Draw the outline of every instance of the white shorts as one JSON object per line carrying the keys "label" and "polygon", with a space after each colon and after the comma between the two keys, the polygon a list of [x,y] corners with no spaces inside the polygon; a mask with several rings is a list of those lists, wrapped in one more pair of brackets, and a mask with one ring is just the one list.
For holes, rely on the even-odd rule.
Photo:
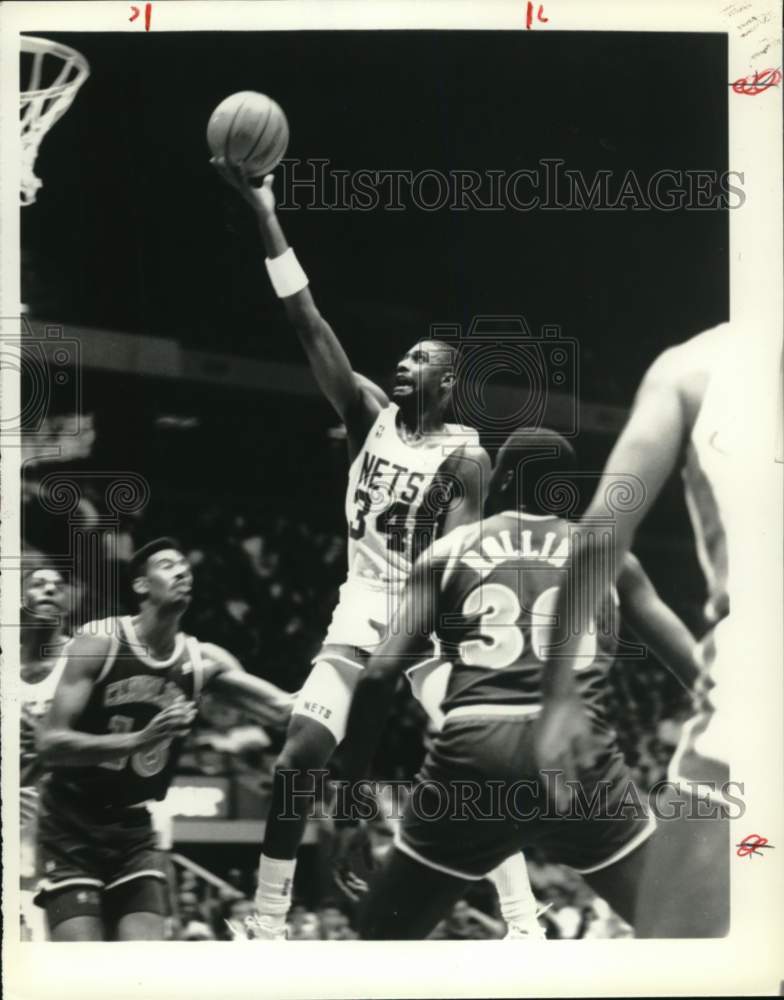
{"label": "white shorts", "polygon": [[[323,724],[333,735],[338,743],[344,738],[351,700],[361,671],[377,646],[384,640],[400,594],[383,587],[370,586],[362,581],[350,578],[340,588],[339,597],[321,650],[313,660],[313,667],[294,704],[293,714],[306,716]],[[431,685],[434,692],[427,702],[438,705],[443,695],[436,696],[435,685]],[[421,665],[416,665],[406,672],[410,677]],[[440,663],[435,660],[427,660],[421,666]],[[418,698],[417,689],[412,681],[412,689]],[[426,712],[432,717],[430,709],[425,705]]]}
{"label": "white shorts", "polygon": [[324,641],[324,646],[352,646],[370,652],[386,637],[388,626],[399,600],[400,592],[378,585],[372,586],[355,578],[350,578],[340,587],[339,596]]}

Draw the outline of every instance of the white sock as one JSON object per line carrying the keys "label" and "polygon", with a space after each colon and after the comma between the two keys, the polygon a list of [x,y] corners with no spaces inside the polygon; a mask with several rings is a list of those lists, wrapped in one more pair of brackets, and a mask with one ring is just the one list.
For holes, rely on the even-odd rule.
{"label": "white sock", "polygon": [[273,922],[282,924],[290,908],[294,873],[296,863],[295,859],[278,859],[270,858],[262,854],[259,861],[258,880],[255,901],[259,917],[269,917]]}
{"label": "white sock", "polygon": [[531,888],[524,857],[520,852],[510,857],[489,874],[498,892],[502,916],[507,924],[523,924],[535,919],[537,904]]}

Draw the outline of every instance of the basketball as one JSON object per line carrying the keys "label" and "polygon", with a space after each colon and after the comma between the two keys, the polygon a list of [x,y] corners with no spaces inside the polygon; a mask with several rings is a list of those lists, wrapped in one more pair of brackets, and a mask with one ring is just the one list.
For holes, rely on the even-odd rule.
{"label": "basketball", "polygon": [[282,109],[272,98],[260,93],[247,91],[236,93],[224,99],[215,109],[210,117],[207,128],[207,141],[214,156],[224,157],[227,163],[241,167],[248,176],[258,176],[267,174],[273,170],[284,156],[288,146],[289,134],[288,122]]}

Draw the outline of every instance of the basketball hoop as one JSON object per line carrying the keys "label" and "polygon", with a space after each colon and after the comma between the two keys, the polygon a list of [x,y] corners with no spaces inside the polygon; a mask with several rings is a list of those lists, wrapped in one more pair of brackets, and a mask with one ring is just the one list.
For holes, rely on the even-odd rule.
{"label": "basketball hoop", "polygon": [[79,88],[89,74],[89,66],[86,59],[77,51],[63,44],[41,38],[22,36],[21,41],[22,62],[21,66],[20,117],[22,152],[21,163],[20,198],[22,206],[32,204],[42,183],[33,170],[39,146],[45,134],[70,106]]}

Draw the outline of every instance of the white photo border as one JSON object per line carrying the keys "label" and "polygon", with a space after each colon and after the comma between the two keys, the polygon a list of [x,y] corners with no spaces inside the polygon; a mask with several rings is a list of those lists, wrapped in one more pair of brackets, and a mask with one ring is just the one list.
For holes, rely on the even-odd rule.
{"label": "white photo border", "polygon": [[[73,945],[18,943],[18,924],[18,634],[3,627],[4,664],[2,674],[4,972],[6,995],[15,998],[132,998],[299,997],[719,995],[777,993],[783,976],[780,941],[784,940],[784,829],[782,707],[782,464],[779,459],[760,472],[738,467],[738,482],[748,508],[747,532],[734,572],[750,584],[733,597],[733,617],[743,631],[746,658],[738,667],[731,701],[747,724],[732,763],[745,782],[746,815],[732,824],[732,843],[753,832],[764,834],[776,848],[759,861],[732,857],[732,925],[729,937],[719,940],[532,942],[524,945],[492,942],[350,943],[303,942],[287,944],[182,943]],[[742,329],[748,352],[738,365],[747,375],[742,390],[771,457],[774,451],[776,377],[782,327],[782,86],[756,96],[729,94],[729,170],[742,172],[747,204],[730,214],[730,321]],[[525,3],[406,0],[394,3],[359,0],[260,2],[176,2],[155,0],[152,31],[418,29],[524,31]],[[549,21],[535,30],[721,32],[729,38],[728,83],[782,62],[778,5],[760,0],[689,0],[680,4],[621,0],[589,4],[582,0],[545,0]],[[129,21],[129,2],[24,3],[10,1],[0,8],[2,263],[0,313],[5,327],[20,315],[18,72],[19,33],[138,31],[141,25]],[[20,540],[18,450],[8,441],[2,457],[2,623],[16,621],[20,577],[13,564]],[[15,371],[2,371],[2,412],[19,413],[19,385]],[[750,33],[742,26],[755,16],[761,28]]]}

